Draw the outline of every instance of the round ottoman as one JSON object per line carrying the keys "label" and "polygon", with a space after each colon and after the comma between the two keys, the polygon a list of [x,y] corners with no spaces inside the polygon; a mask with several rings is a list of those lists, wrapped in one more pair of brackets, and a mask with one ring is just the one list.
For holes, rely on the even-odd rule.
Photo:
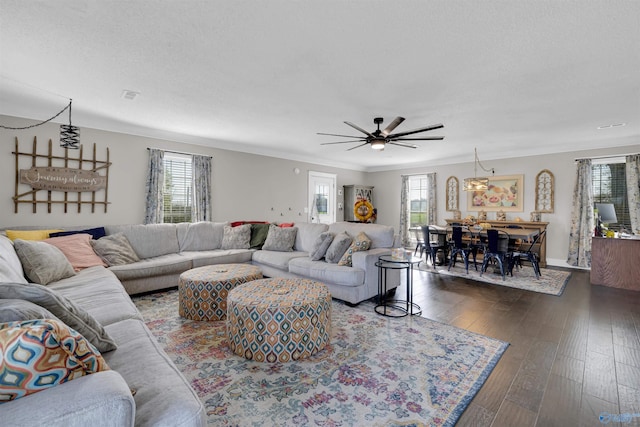
{"label": "round ottoman", "polygon": [[262,362],[286,362],[307,357],[320,351],[329,343],[331,323],[331,296],[327,286],[321,283],[306,279],[275,278],[258,280],[240,286],[230,291],[227,300],[228,314],[227,331],[232,352],[247,359]]}
{"label": "round ottoman", "polygon": [[178,287],[179,291],[179,315],[188,319],[202,321],[216,321],[225,319],[227,311],[227,295],[230,290],[243,283],[262,278],[261,270],[255,266],[247,264],[220,264],[195,268],[184,272],[180,275]]}

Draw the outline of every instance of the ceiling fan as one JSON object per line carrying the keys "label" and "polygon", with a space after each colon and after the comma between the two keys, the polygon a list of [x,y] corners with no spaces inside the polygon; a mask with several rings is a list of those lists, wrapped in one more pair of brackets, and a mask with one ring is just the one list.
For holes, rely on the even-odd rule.
{"label": "ceiling fan", "polygon": [[354,124],[346,121],[344,123],[363,133],[365,136],[358,136],[322,133],[318,133],[318,135],[335,136],[355,139],[346,141],[322,143],[320,145],[326,145],[347,143],[362,142],[362,144],[356,146],[348,149],[348,151],[370,144],[372,149],[377,150],[383,150],[387,144],[396,145],[408,148],[417,148],[417,145],[411,143],[399,142],[400,141],[442,140],[445,137],[440,136],[413,138],[406,138],[406,136],[418,133],[439,129],[445,127],[441,124],[437,124],[409,131],[396,133],[390,133],[405,120],[403,117],[396,117],[385,129],[381,130],[380,125],[384,119],[380,117],[376,117],[373,122],[377,125],[377,129],[373,132],[369,132]]}

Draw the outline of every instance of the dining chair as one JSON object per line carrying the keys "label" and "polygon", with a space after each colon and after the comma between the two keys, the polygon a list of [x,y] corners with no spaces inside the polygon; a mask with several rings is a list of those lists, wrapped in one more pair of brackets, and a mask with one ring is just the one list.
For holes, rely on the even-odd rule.
{"label": "dining chair", "polygon": [[[449,263],[448,270],[450,271],[452,266],[455,266],[456,259],[458,255],[461,255],[464,262],[466,272],[468,275],[469,255],[473,256],[474,266],[477,272],[477,265],[476,261],[477,247],[473,245],[472,241],[473,237],[469,229],[464,229],[458,226],[451,227],[451,239],[449,244],[450,248]],[[467,238],[463,240],[463,235],[466,235]]]}
{"label": "dining chair", "polygon": [[499,229],[491,228],[487,230],[487,244],[481,269],[480,276],[486,271],[489,260],[495,260],[498,264],[503,281],[505,279],[505,268],[509,266],[507,263],[510,256],[508,250],[509,234],[503,230]]}
{"label": "dining chair", "polygon": [[[419,250],[420,252],[420,257],[421,259],[423,255],[426,250],[426,246],[421,228],[417,229],[413,229],[411,230],[413,233],[417,243],[414,252],[414,256],[416,256]],[[429,256],[429,254],[427,254],[427,259]]]}
{"label": "dining chair", "polygon": [[531,262],[537,280],[541,275],[539,264],[539,254],[533,249],[537,244],[541,245],[543,242],[546,235],[546,228],[534,238],[528,248],[524,251],[515,251],[511,253],[509,260],[508,273],[513,277],[513,268],[517,263],[522,269],[522,261],[525,260]]}
{"label": "dining chair", "polygon": [[432,226],[425,225],[421,227],[425,244],[425,249],[427,252],[427,262],[430,256],[433,268],[434,270],[436,267],[437,253],[441,251],[443,255],[443,263],[446,263],[447,254],[448,248],[446,243],[446,239],[442,238],[442,234]]}

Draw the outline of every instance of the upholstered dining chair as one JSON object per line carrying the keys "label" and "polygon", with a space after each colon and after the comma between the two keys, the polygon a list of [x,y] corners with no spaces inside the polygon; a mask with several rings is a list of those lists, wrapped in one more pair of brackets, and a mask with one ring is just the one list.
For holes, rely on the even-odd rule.
{"label": "upholstered dining chair", "polygon": [[508,266],[508,259],[510,256],[508,249],[509,239],[509,234],[503,230],[499,229],[491,228],[487,230],[487,244],[481,269],[480,276],[486,271],[489,260],[495,260],[499,266],[503,281],[505,279],[505,272]]}
{"label": "upholstered dining chair", "polygon": [[434,227],[425,225],[421,227],[425,244],[425,249],[427,252],[427,262],[430,256],[431,258],[432,266],[434,270],[436,267],[437,253],[442,251],[443,263],[446,263],[447,254],[448,248],[446,243],[446,239],[440,237],[443,235]]}
{"label": "upholstered dining chair", "polygon": [[531,262],[537,280],[541,275],[539,264],[539,255],[534,249],[537,244],[541,245],[545,239],[546,233],[546,228],[534,238],[526,250],[522,251],[517,251],[512,252],[509,258],[508,273],[513,277],[513,268],[516,264],[520,267],[522,267],[522,261],[525,260]]}
{"label": "upholstered dining chair", "polygon": [[[478,247],[473,244],[473,237],[469,229],[464,228],[457,226],[451,227],[451,239],[449,243],[450,249],[450,254],[448,270],[450,270],[452,266],[455,266],[456,259],[458,255],[461,255],[464,262],[466,272],[468,275],[469,256],[473,257],[474,266],[477,272],[476,256]],[[466,241],[463,241],[463,234],[467,237]]]}

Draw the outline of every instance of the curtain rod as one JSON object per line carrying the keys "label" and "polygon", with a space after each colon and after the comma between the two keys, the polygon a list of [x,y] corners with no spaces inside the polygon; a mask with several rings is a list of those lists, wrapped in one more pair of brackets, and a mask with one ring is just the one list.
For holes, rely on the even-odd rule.
{"label": "curtain rod", "polygon": [[611,155],[603,156],[586,157],[580,158],[575,158],[574,161],[591,159],[589,160],[598,159],[602,159],[613,158],[624,157],[632,155],[636,155],[639,153],[628,153],[624,154]]}
{"label": "curtain rod", "polygon": [[147,147],[147,150],[155,149],[160,150],[166,152],[177,154],[188,155],[195,155],[202,156],[210,158],[213,158],[213,156],[208,156],[201,154],[194,153],[184,152],[169,150],[161,148],[151,147]]}

